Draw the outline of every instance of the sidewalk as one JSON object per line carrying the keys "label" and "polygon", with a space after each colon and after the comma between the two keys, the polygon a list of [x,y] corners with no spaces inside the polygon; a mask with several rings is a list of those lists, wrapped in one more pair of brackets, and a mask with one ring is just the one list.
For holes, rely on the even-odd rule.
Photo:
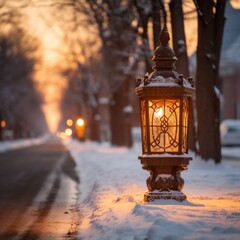
{"label": "sidewalk", "polygon": [[135,145],[133,149],[111,147],[105,144],[99,145],[91,142],[81,143],[74,141],[65,143],[76,162],[81,182],[80,186],[81,198],[79,203],[81,211],[81,223],[79,227],[79,239],[87,239],[102,240],[109,239],[113,240],[121,239],[125,240],[132,239],[138,240],[181,239],[234,239],[239,240],[240,232],[240,169],[229,165],[226,162],[216,165],[211,161],[206,162],[196,157],[190,162],[189,170],[185,171],[182,175],[185,181],[185,185],[183,192],[187,195],[188,200],[182,203],[174,201],[165,200],[149,204],[143,202],[143,194],[147,189],[145,183],[148,173],[142,169],[137,157],[141,153],[141,149],[140,145]]}

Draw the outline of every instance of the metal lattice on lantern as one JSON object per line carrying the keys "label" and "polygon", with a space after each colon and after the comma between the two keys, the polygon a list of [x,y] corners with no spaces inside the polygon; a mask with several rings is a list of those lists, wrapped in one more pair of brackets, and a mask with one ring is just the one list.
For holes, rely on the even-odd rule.
{"label": "metal lattice on lantern", "polygon": [[180,176],[180,172],[186,169],[191,158],[188,154],[188,135],[189,115],[191,98],[194,92],[193,83],[192,78],[185,79],[182,75],[173,70],[175,62],[177,59],[173,50],[168,45],[169,35],[165,26],[160,35],[160,40],[161,44],[155,51],[153,59],[156,65],[153,67],[154,71],[149,75],[145,75],[143,79],[139,79],[137,82],[136,92],[139,98],[140,104],[142,143],[142,150],[143,154],[138,157],[141,161],[143,168],[150,172],[150,176],[147,180],[147,184],[149,191],[144,197],[145,201],[150,201],[156,199],[175,199],[179,201],[186,199],[186,196],[181,191],[184,181]]}

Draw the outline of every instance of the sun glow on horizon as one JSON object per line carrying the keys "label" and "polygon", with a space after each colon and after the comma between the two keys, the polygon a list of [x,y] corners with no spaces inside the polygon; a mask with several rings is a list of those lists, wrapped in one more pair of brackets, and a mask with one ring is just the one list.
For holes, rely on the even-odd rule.
{"label": "sun glow on horizon", "polygon": [[58,128],[58,124],[61,118],[61,113],[60,113],[58,104],[46,104],[42,106],[43,110],[45,114],[46,120],[48,124],[49,129],[51,133],[56,133]]}
{"label": "sun glow on horizon", "polygon": [[64,89],[66,89],[66,81],[61,74],[63,66],[66,67],[68,63],[66,61],[63,56],[61,51],[65,50],[63,42],[63,33],[57,21],[54,17],[52,13],[50,8],[34,8],[30,7],[26,9],[25,8],[28,19],[28,27],[31,32],[38,38],[40,42],[39,57],[40,61],[36,69],[34,79],[36,83],[37,88],[43,98],[43,102],[42,109],[44,113],[50,132],[55,133],[57,132],[59,123],[61,118],[61,113],[60,106]]}
{"label": "sun glow on horizon", "polygon": [[62,99],[63,92],[66,88],[66,79],[58,73],[59,69],[56,70],[57,66],[56,67],[43,65],[43,67],[39,69],[35,75],[35,79],[39,92],[42,94],[44,101],[42,108],[45,115],[46,119],[49,129],[52,133],[56,133],[57,129],[58,131],[58,126],[62,116],[60,108],[60,106]]}

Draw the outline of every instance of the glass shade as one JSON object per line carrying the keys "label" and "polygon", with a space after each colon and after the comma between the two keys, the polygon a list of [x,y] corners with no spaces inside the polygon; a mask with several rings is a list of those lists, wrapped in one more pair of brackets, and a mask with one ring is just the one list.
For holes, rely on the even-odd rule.
{"label": "glass shade", "polygon": [[178,154],[180,153],[187,152],[188,123],[189,113],[189,102],[188,98],[178,98],[176,99],[145,99],[140,101],[141,113],[142,141],[143,145],[143,153],[174,153]]}

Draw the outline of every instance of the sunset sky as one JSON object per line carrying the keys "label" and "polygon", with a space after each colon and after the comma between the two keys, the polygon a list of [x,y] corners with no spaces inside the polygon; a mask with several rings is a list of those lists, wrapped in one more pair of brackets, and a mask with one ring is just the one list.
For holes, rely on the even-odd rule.
{"label": "sunset sky", "polygon": [[[62,76],[61,72],[68,67],[74,67],[71,56],[69,44],[66,40],[66,30],[63,29],[64,23],[64,18],[67,18],[68,11],[64,9],[64,12],[57,11],[52,7],[29,7],[26,9],[26,13],[28,20],[28,24],[30,33],[36,36],[40,41],[41,45],[40,56],[42,60],[38,67],[35,75],[35,79],[38,85],[40,91],[43,95],[45,102],[43,109],[51,132],[56,133],[58,125],[61,118],[61,114],[59,107],[62,98],[62,94],[67,85],[67,79]],[[90,27],[88,27],[88,31],[81,30],[79,35],[75,36],[87,45],[91,40],[93,34]],[[76,34],[77,30],[67,29],[68,33],[72,37]],[[83,62],[84,58],[81,54],[81,52],[79,48],[80,53],[78,56],[79,61]],[[76,46],[79,46],[79,42],[77,42]]]}
{"label": "sunset sky", "polygon": [[[43,107],[51,132],[56,132],[61,116],[59,109],[59,104],[61,100],[63,90],[66,88],[67,84],[66,80],[59,73],[59,69],[62,69],[67,66],[68,62],[66,55],[62,53],[66,51],[66,45],[64,41],[64,33],[60,25],[58,19],[54,15],[53,9],[46,7],[29,7],[26,11],[28,19],[28,27],[30,32],[39,38],[42,46],[41,50],[42,62],[38,67],[35,78],[38,84],[40,90],[44,97],[45,103]],[[197,24],[193,14],[193,19],[188,20],[185,26],[186,35],[188,47],[188,54],[191,55],[196,50],[197,30]],[[234,7],[240,7],[240,0],[232,1]],[[191,6],[187,5],[185,10],[193,8]]]}
{"label": "sunset sky", "polygon": [[56,19],[51,16],[51,12],[48,8],[44,7],[38,8],[32,7],[27,9],[27,13],[29,24],[29,31],[40,39],[41,47],[41,51],[42,62],[38,65],[37,70],[35,77],[38,87],[44,98],[45,103],[43,107],[44,112],[51,132],[56,132],[61,116],[59,109],[59,104],[62,97],[62,93],[66,86],[66,80],[60,75],[59,71],[61,67],[63,62],[66,64],[64,57],[60,52],[63,48],[64,44],[62,41],[62,31]]}

